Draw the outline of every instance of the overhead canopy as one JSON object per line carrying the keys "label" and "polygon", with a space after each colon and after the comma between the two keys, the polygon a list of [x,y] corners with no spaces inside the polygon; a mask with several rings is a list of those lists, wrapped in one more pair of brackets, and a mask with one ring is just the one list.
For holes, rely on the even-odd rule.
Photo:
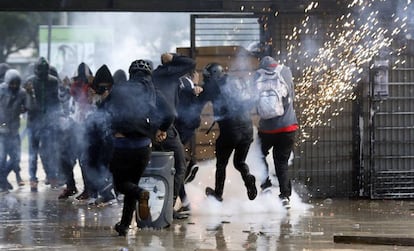
{"label": "overhead canopy", "polygon": [[[251,0],[249,1],[241,0],[151,0],[61,0],[0,0],[0,10],[3,11],[120,11],[143,12],[256,12],[254,13],[279,11],[280,13],[286,12],[302,12],[306,8],[310,1],[300,0]],[[337,11],[340,4],[347,0],[318,0],[319,5],[318,9],[324,11]]]}

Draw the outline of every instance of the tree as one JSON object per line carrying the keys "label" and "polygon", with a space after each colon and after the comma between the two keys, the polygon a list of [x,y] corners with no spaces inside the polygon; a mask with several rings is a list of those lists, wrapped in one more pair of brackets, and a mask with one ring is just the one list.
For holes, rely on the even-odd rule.
{"label": "tree", "polygon": [[41,24],[47,24],[48,17],[48,13],[28,12],[0,12],[0,62],[6,62],[9,55],[22,49],[29,48],[29,47],[38,48],[38,26]]}

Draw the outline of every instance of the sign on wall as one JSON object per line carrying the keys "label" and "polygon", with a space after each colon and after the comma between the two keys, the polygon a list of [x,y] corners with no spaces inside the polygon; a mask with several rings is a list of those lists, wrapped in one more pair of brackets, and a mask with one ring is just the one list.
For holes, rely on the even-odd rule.
{"label": "sign on wall", "polygon": [[45,57],[49,57],[50,64],[55,67],[62,78],[66,76],[72,77],[79,64],[83,62],[90,66],[93,69],[97,69],[110,55],[113,42],[113,30],[107,28],[87,26],[52,26],[50,30],[50,55],[48,55],[48,51],[49,31],[48,26],[39,26],[39,55]]}

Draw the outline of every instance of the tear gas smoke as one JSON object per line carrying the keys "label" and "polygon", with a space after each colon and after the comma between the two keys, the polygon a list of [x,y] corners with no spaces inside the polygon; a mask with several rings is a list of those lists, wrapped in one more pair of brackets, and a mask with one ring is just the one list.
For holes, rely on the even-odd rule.
{"label": "tear gas smoke", "polygon": [[[232,164],[232,157],[231,155],[229,163],[226,169],[226,182],[224,187],[223,202],[219,202],[212,197],[206,197],[204,191],[207,186],[214,187],[215,177],[215,160],[209,160],[199,163],[200,168],[195,179],[190,183],[186,184],[186,189],[192,208],[192,214],[208,215],[215,216],[236,216],[241,217],[245,215],[255,214],[255,218],[259,214],[275,213],[283,215],[286,215],[286,211],[278,198],[279,192],[277,179],[272,179],[273,187],[271,193],[267,193],[263,194],[259,193],[255,200],[251,201],[248,199],[246,189],[243,181],[239,173]],[[249,165],[250,171],[256,178],[256,185],[260,184],[267,176],[265,166],[263,161],[256,130],[254,140],[251,146],[246,162]],[[291,203],[292,207],[290,211],[290,215],[297,213],[299,215],[309,209],[310,205],[302,202],[300,195],[292,190]],[[269,172],[273,178],[275,170],[271,155],[269,155],[267,160],[269,165]]]}
{"label": "tear gas smoke", "polygon": [[108,51],[101,51],[99,55],[92,55],[91,62],[89,62],[90,67],[95,70],[103,64],[107,64],[113,73],[118,69],[127,69],[132,61],[141,58],[149,59],[153,61],[155,66],[160,63],[160,55],[165,52],[175,52],[176,47],[189,47],[190,43],[189,39],[190,35],[189,23],[190,19],[189,14],[177,13],[130,13],[126,12],[120,13],[107,13],[103,12],[95,13],[79,13],[75,12],[71,14],[69,25],[83,25],[103,27],[113,30],[114,38],[112,42],[112,49]]}

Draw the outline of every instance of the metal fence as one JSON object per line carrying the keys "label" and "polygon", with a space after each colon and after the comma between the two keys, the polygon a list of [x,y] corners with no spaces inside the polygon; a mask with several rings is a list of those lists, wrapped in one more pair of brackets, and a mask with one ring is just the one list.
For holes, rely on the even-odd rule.
{"label": "metal fence", "polygon": [[[404,67],[393,67],[389,69],[388,96],[379,99],[373,98],[371,81],[363,79],[355,89],[356,99],[330,104],[330,108],[321,117],[327,123],[309,128],[302,126],[300,130],[310,131],[309,137],[298,139],[290,172],[295,181],[295,188],[301,195],[315,197],[368,197],[376,199],[387,198],[414,198],[414,137],[414,56],[414,45],[410,39],[407,44],[406,54],[389,58],[390,65],[395,65],[395,61],[405,61]],[[287,38],[293,27],[297,26],[301,19],[301,15],[288,15],[278,18],[273,27],[271,36],[274,53],[281,60],[286,60],[287,54],[285,49],[288,43]],[[195,16],[192,20],[193,33],[192,38],[192,45],[213,43],[207,41],[209,37],[203,35],[208,29],[197,31],[197,27],[204,25],[204,17],[198,22]],[[319,31],[333,29],[330,25],[334,16],[325,15],[318,20]],[[214,50],[210,50],[203,60],[218,58],[227,62],[232,57],[230,54],[216,55]],[[300,71],[296,71],[295,62],[286,61],[293,71],[297,77]],[[204,139],[210,150],[214,145],[212,139]],[[323,38],[313,35],[313,42],[322,43]],[[192,47],[190,50],[197,59],[196,47]],[[301,98],[296,103],[306,102],[306,97]],[[297,112],[301,118],[302,111],[298,107]],[[342,111],[335,116],[332,116],[337,110]],[[368,65],[365,73],[371,72]]]}
{"label": "metal fence", "polygon": [[398,68],[391,70],[390,82],[388,85],[389,95],[382,99],[371,99],[372,117],[370,148],[370,182],[371,186],[370,193],[371,198],[414,198],[414,85],[412,78],[414,68]]}

